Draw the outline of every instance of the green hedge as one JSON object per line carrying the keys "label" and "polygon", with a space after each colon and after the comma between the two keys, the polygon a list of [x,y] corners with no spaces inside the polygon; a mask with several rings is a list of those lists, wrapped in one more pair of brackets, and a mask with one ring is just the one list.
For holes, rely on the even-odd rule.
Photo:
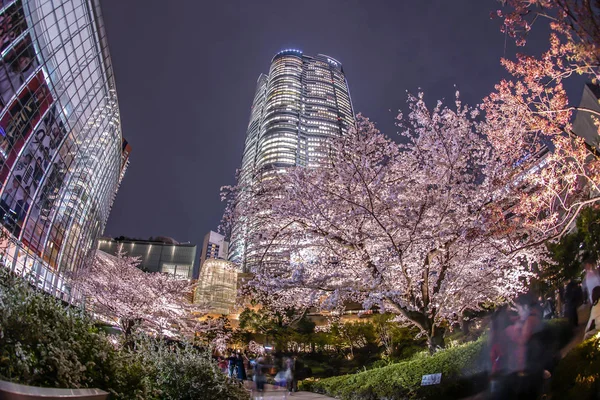
{"label": "green hedge", "polygon": [[553,397],[559,399],[576,399],[581,400],[596,399],[600,399],[600,335],[596,335],[577,346],[566,355],[559,363],[554,372],[552,379],[552,387]]}
{"label": "green hedge", "polygon": [[[485,390],[487,383],[488,355],[486,335],[475,341],[440,351],[431,356],[425,353],[421,353],[409,360],[352,375],[347,375],[318,380],[306,380],[301,383],[302,389],[324,394],[346,400],[449,399],[463,398]],[[551,333],[554,343],[548,343],[548,351],[556,351],[567,343],[571,337],[571,329],[566,320],[553,320],[546,323],[546,327]],[[440,385],[421,387],[421,379],[424,374],[442,373],[442,381]]]}
{"label": "green hedge", "polygon": [[[310,380],[302,381],[301,389],[325,394],[345,400],[374,400],[385,399],[389,400],[404,399],[430,399],[459,398],[483,390],[486,380],[485,375],[486,363],[482,355],[486,354],[484,350],[486,340],[482,338],[474,342],[440,351],[432,356],[420,354],[410,360],[384,367],[352,375],[341,376],[319,380]],[[422,387],[421,380],[424,374],[442,373],[442,384]]]}
{"label": "green hedge", "polygon": [[72,388],[99,388],[110,392],[112,399],[142,400],[175,399],[240,400],[249,398],[248,393],[238,384],[222,374],[208,352],[197,349],[187,344],[168,344],[163,341],[142,337],[136,338],[135,350],[129,350],[120,345],[111,343],[108,336],[87,316],[80,309],[67,307],[56,299],[33,290],[22,279],[12,276],[0,266],[0,379],[33,386]]}

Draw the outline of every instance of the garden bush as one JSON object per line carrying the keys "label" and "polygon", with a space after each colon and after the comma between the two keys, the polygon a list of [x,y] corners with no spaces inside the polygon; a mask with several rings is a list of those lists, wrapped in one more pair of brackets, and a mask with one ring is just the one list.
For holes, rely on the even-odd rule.
{"label": "garden bush", "polygon": [[568,353],[559,363],[554,372],[552,379],[552,386],[553,398],[562,399],[575,399],[588,400],[600,398],[600,335],[597,335],[580,344]]}
{"label": "garden bush", "polygon": [[73,388],[100,388],[111,393],[114,399],[140,400],[177,399],[248,399],[248,394],[239,384],[228,379],[212,361],[209,352],[195,348],[188,344],[168,343],[166,341],[137,336],[133,349],[127,349],[110,341],[108,336],[80,309],[67,306],[56,299],[33,289],[21,279],[0,268],[0,379],[33,386]]}
{"label": "garden bush", "polygon": [[[430,356],[425,352],[418,354],[409,360],[383,366],[384,362],[373,364],[373,369],[360,373],[323,379],[304,380],[301,384],[302,389],[325,394],[345,400],[377,400],[416,399],[453,399],[466,397],[485,390],[487,384],[488,360],[487,339],[485,335],[475,341],[442,350]],[[566,320],[552,320],[545,323],[552,341],[547,347],[548,352],[555,352],[568,343],[572,335],[572,331]],[[422,387],[421,382],[422,375],[442,373],[442,384]]]}
{"label": "garden bush", "polygon": [[[486,363],[484,355],[485,338],[474,342],[440,351],[432,356],[421,353],[409,360],[364,372],[319,380],[307,380],[301,383],[302,389],[325,394],[345,400],[364,400],[429,399],[460,398],[484,389],[486,382]],[[424,374],[442,373],[442,381],[440,385],[421,387],[421,379]]]}

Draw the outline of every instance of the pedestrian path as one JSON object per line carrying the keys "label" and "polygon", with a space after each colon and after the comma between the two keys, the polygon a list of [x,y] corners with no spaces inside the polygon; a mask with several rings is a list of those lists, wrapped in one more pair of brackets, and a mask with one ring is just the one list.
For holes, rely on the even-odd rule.
{"label": "pedestrian path", "polygon": [[253,393],[252,400],[280,400],[284,399],[291,400],[334,400],[333,398],[318,394],[310,392],[296,392],[290,395],[287,394],[287,391],[285,394],[280,391],[278,392],[272,392],[266,391],[261,395],[257,393]]}
{"label": "pedestrian path", "polygon": [[290,394],[285,389],[275,386],[267,384],[263,393],[259,393],[253,390],[253,382],[245,380],[244,385],[252,393],[251,400],[284,400],[282,399],[290,400],[335,400],[334,398],[319,394],[303,391]]}

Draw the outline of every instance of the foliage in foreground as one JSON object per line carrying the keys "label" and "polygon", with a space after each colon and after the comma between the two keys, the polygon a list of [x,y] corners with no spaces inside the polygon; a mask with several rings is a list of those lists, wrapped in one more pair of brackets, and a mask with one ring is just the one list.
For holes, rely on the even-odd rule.
{"label": "foliage in foreground", "polygon": [[600,335],[596,335],[576,347],[561,360],[556,369],[553,377],[552,384],[553,393],[556,398],[565,399],[596,399],[597,394],[600,393]]}
{"label": "foliage in foreground", "polygon": [[10,276],[7,271],[0,269],[0,379],[35,386],[81,388],[98,388],[108,391],[117,399],[248,399],[245,390],[222,374],[212,360],[209,353],[186,344],[168,344],[163,341],[137,337],[132,350],[113,345],[103,331],[78,309],[67,307],[55,299],[33,290],[19,278]]}
{"label": "foliage in foreground", "polygon": [[[478,340],[440,351],[431,356],[421,353],[409,360],[356,374],[340,376],[319,380],[305,380],[302,384],[302,389],[325,394],[344,400],[370,400],[431,399],[449,399],[464,398],[483,391],[487,385],[488,361],[488,351],[486,335],[482,335]],[[547,344],[546,351],[554,352],[566,345],[571,340],[571,328],[566,320],[557,319],[549,321],[545,325],[552,342]],[[442,373],[441,385],[421,387],[422,375]],[[595,364],[596,371],[600,370],[599,365]],[[561,398],[579,398],[577,397],[557,397]],[[591,367],[588,371],[595,371]]]}
{"label": "foliage in foreground", "polygon": [[[306,380],[302,384],[303,389],[334,396],[343,400],[390,399],[423,399],[460,398],[478,389],[472,387],[474,381],[479,383],[479,379],[467,379],[462,377],[471,378],[485,374],[486,364],[482,357],[485,342],[483,338],[477,341],[438,352],[432,356],[419,355],[409,360],[388,366],[352,375],[341,376],[315,381]],[[442,384],[434,386],[421,386],[422,375],[437,373],[442,373]]]}

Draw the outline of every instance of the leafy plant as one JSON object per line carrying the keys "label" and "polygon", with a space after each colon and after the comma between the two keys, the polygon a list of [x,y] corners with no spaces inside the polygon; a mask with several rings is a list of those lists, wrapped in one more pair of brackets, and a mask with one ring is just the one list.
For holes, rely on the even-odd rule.
{"label": "leafy plant", "polygon": [[596,399],[597,395],[600,391],[600,335],[596,335],[576,347],[563,358],[558,365],[554,373],[552,381],[552,388],[554,397],[563,399]]}
{"label": "leafy plant", "polygon": [[75,388],[99,388],[112,393],[112,398],[125,400],[192,399],[200,398],[219,400],[224,398],[236,400],[247,399],[247,393],[239,384],[229,379],[217,369],[208,351],[183,343],[152,339],[140,333],[128,338],[126,347],[124,339],[112,341],[94,321],[80,309],[68,306],[54,298],[33,290],[25,281],[0,268],[0,379],[33,386]]}
{"label": "leafy plant", "polygon": [[[303,389],[325,394],[345,400],[400,399],[424,399],[457,398],[463,397],[481,388],[484,383],[486,364],[481,356],[485,345],[485,338],[474,342],[440,351],[431,356],[421,353],[406,361],[356,374],[341,376],[319,380],[307,380],[301,383]],[[442,373],[442,384],[433,386],[421,386],[421,379],[424,374]]]}

